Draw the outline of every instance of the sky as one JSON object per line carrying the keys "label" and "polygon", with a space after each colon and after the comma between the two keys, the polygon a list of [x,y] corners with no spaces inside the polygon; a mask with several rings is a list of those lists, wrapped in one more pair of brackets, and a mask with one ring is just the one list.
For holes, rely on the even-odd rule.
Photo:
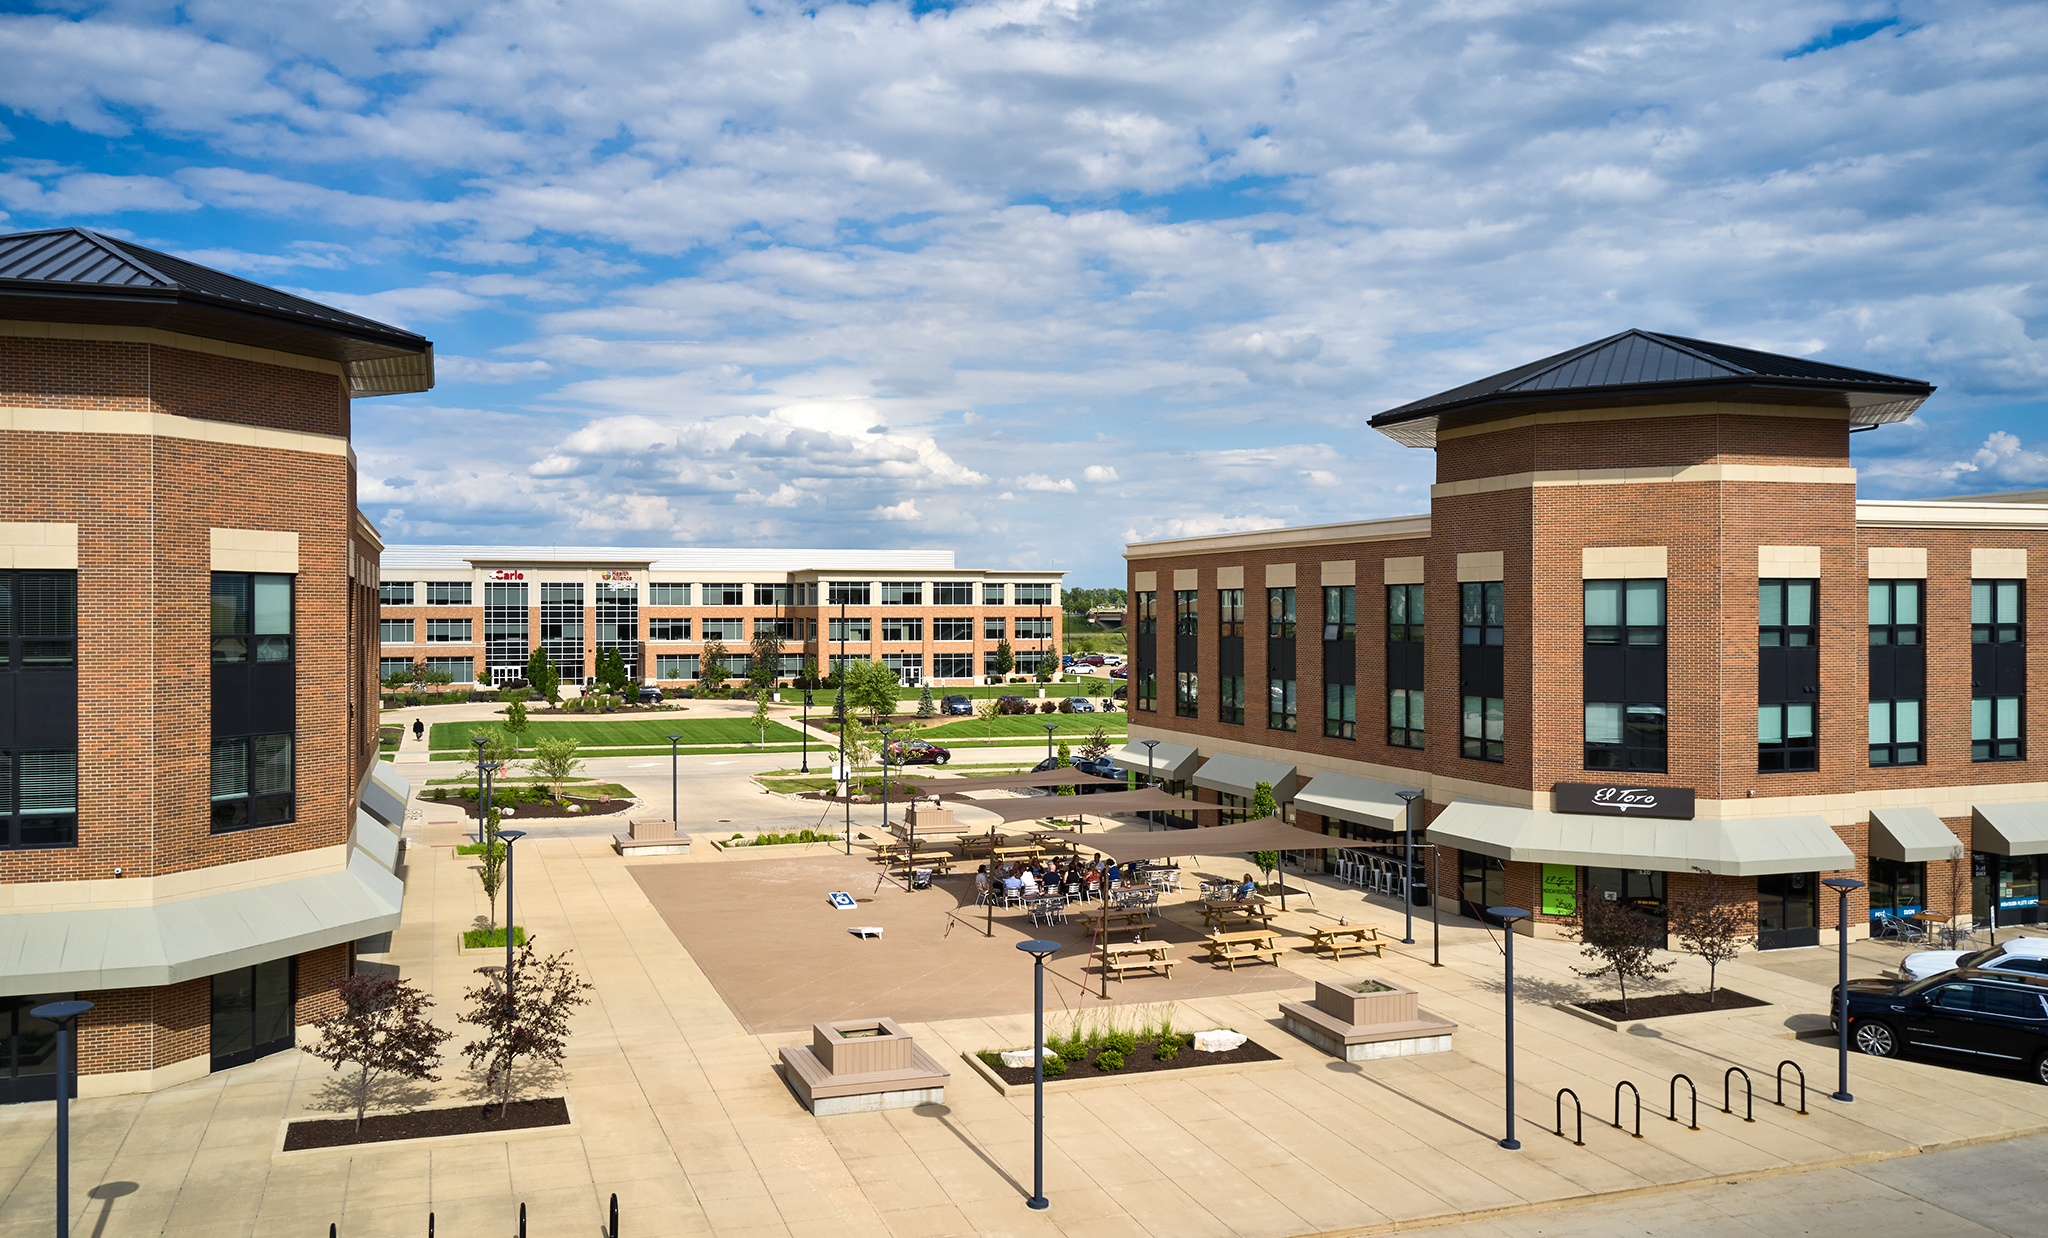
{"label": "sky", "polygon": [[965,567],[1063,568],[1070,586],[1121,585],[1125,541],[1426,512],[1434,461],[1365,427],[1373,413],[1634,326],[1925,379],[1940,388],[1913,420],[1852,439],[1866,497],[1911,497],[2048,487],[2047,7],[2033,3],[1830,3],[1787,0],[996,1],[954,4],[684,0],[5,3],[0,8],[0,229],[87,225],[416,331],[435,340],[439,383],[430,393],[355,402],[361,505],[389,542],[945,548]]}

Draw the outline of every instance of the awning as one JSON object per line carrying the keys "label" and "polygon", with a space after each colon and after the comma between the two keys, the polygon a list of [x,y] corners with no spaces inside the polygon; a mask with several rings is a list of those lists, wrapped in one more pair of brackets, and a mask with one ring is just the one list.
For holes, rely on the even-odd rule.
{"label": "awning", "polygon": [[1196,786],[1249,799],[1255,794],[1256,783],[1264,781],[1270,784],[1276,805],[1293,799],[1296,781],[1294,765],[1220,752],[1211,756],[1192,777]]}
{"label": "awning", "polygon": [[1397,832],[1405,829],[1406,810],[1403,802],[1395,793],[1401,789],[1421,794],[1421,786],[1408,786],[1336,773],[1318,774],[1295,794],[1294,800],[1297,810],[1307,810],[1328,817]]}
{"label": "awning", "polygon": [[1261,851],[1319,851],[1355,847],[1355,842],[1305,830],[1271,817],[1224,826],[1186,830],[1149,831],[1119,830],[1098,834],[1046,830],[1047,835],[1070,840],[1082,848],[1098,852],[1118,862],[1178,856],[1231,855]]}
{"label": "awning", "polygon": [[1974,850],[2009,856],[2048,854],[2048,801],[1973,806],[1972,846]]}
{"label": "awning", "polygon": [[398,833],[359,809],[350,841],[352,848],[365,853],[387,871],[396,872],[399,843]]}
{"label": "awning", "polygon": [[391,763],[378,760],[372,763],[368,776],[363,781],[359,798],[360,806],[384,824],[394,829],[403,828],[405,807],[411,793],[409,781],[395,771]]}
{"label": "awning", "polygon": [[1198,757],[1198,750],[1194,747],[1162,741],[1157,742],[1148,763],[1147,748],[1142,740],[1134,740],[1108,754],[1108,759],[1120,767],[1140,773],[1150,772],[1158,778],[1169,781],[1183,780]]}
{"label": "awning", "polygon": [[1870,810],[1869,853],[1874,857],[1903,862],[1946,861],[1960,856],[1962,843],[1930,808],[1916,806],[1874,808]]}
{"label": "awning", "polygon": [[1716,875],[1737,876],[1845,870],[1855,868],[1855,857],[1820,817],[1806,816],[1720,820],[1623,819],[1583,814],[1561,814],[1458,799],[1429,825],[1428,840],[1511,861],[1684,872],[1697,868]]}

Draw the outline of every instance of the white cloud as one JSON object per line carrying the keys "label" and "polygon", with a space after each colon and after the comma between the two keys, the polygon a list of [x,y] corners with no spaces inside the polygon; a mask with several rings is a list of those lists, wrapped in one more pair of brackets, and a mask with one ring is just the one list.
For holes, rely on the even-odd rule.
{"label": "white cloud", "polygon": [[896,504],[884,507],[877,506],[873,511],[873,515],[880,519],[890,521],[915,521],[923,519],[922,513],[918,511],[912,500],[906,499]]}
{"label": "white cloud", "polygon": [[1034,473],[1016,477],[1011,484],[1027,491],[1041,491],[1067,493],[1073,493],[1078,489],[1071,478],[1054,479],[1044,474]]}
{"label": "white cloud", "polygon": [[1118,472],[1113,466],[1091,465],[1084,469],[1083,474],[1084,480],[1090,483],[1100,484],[1115,483],[1118,479]]}
{"label": "white cloud", "polygon": [[1942,472],[1944,477],[1953,480],[1967,474],[1977,474],[1971,481],[1992,479],[2017,484],[2036,484],[2048,481],[2048,452],[2026,449],[2018,436],[2005,431],[1996,431],[1987,437],[1983,444],[1968,460],[1955,462]]}
{"label": "white cloud", "polygon": [[496,361],[459,356],[454,354],[437,353],[434,360],[437,382],[462,381],[481,383],[504,383],[526,381],[547,376],[555,371],[547,361]]}

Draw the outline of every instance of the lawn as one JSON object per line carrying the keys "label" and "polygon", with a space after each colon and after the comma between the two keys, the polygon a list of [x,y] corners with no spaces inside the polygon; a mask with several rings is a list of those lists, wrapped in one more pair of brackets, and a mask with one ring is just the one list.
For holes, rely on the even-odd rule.
{"label": "lawn", "polygon": [[[522,752],[530,752],[541,739],[577,739],[585,748],[638,746],[667,748],[669,734],[678,734],[685,745],[756,743],[761,734],[748,719],[743,717],[699,720],[532,721],[518,739]],[[438,753],[470,749],[472,729],[496,729],[497,724],[480,722],[435,723],[430,730],[430,748]],[[803,738],[799,732],[772,720],[765,729],[768,743],[798,742]]]}
{"label": "lawn", "polygon": [[992,736],[1031,736],[1043,739],[1045,723],[1057,723],[1058,729],[1053,733],[1057,739],[1085,738],[1099,725],[1110,738],[1121,737],[1127,729],[1125,714],[1119,712],[1111,714],[1046,714],[1002,716],[987,720],[961,718],[943,725],[917,731],[916,737],[935,740],[984,738]]}
{"label": "lawn", "polygon": [[[1042,684],[1036,682],[970,686],[942,686],[934,684],[931,689],[936,703],[951,695],[964,695],[976,700],[1015,695],[1036,699],[1036,689],[1043,687],[1051,698],[1067,695],[1103,696],[1109,694],[1111,680],[1091,678],[1082,682]],[[899,687],[898,699],[915,702],[920,698],[923,685]],[[813,690],[818,708],[828,708],[835,690],[828,688]],[[800,701],[801,696],[785,692],[785,702]]]}

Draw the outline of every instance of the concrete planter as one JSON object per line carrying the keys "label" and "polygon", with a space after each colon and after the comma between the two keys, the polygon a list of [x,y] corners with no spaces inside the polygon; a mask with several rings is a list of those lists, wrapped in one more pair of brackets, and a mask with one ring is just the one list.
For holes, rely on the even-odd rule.
{"label": "concrete planter", "polygon": [[[1421,1009],[1417,992],[1375,977],[1317,983],[1317,996],[1313,1003],[1282,1002],[1280,1007],[1286,1031],[1326,1052],[1349,1062],[1450,1051],[1456,1024]],[[1383,987],[1374,992],[1360,992],[1357,986],[1368,981]]]}

